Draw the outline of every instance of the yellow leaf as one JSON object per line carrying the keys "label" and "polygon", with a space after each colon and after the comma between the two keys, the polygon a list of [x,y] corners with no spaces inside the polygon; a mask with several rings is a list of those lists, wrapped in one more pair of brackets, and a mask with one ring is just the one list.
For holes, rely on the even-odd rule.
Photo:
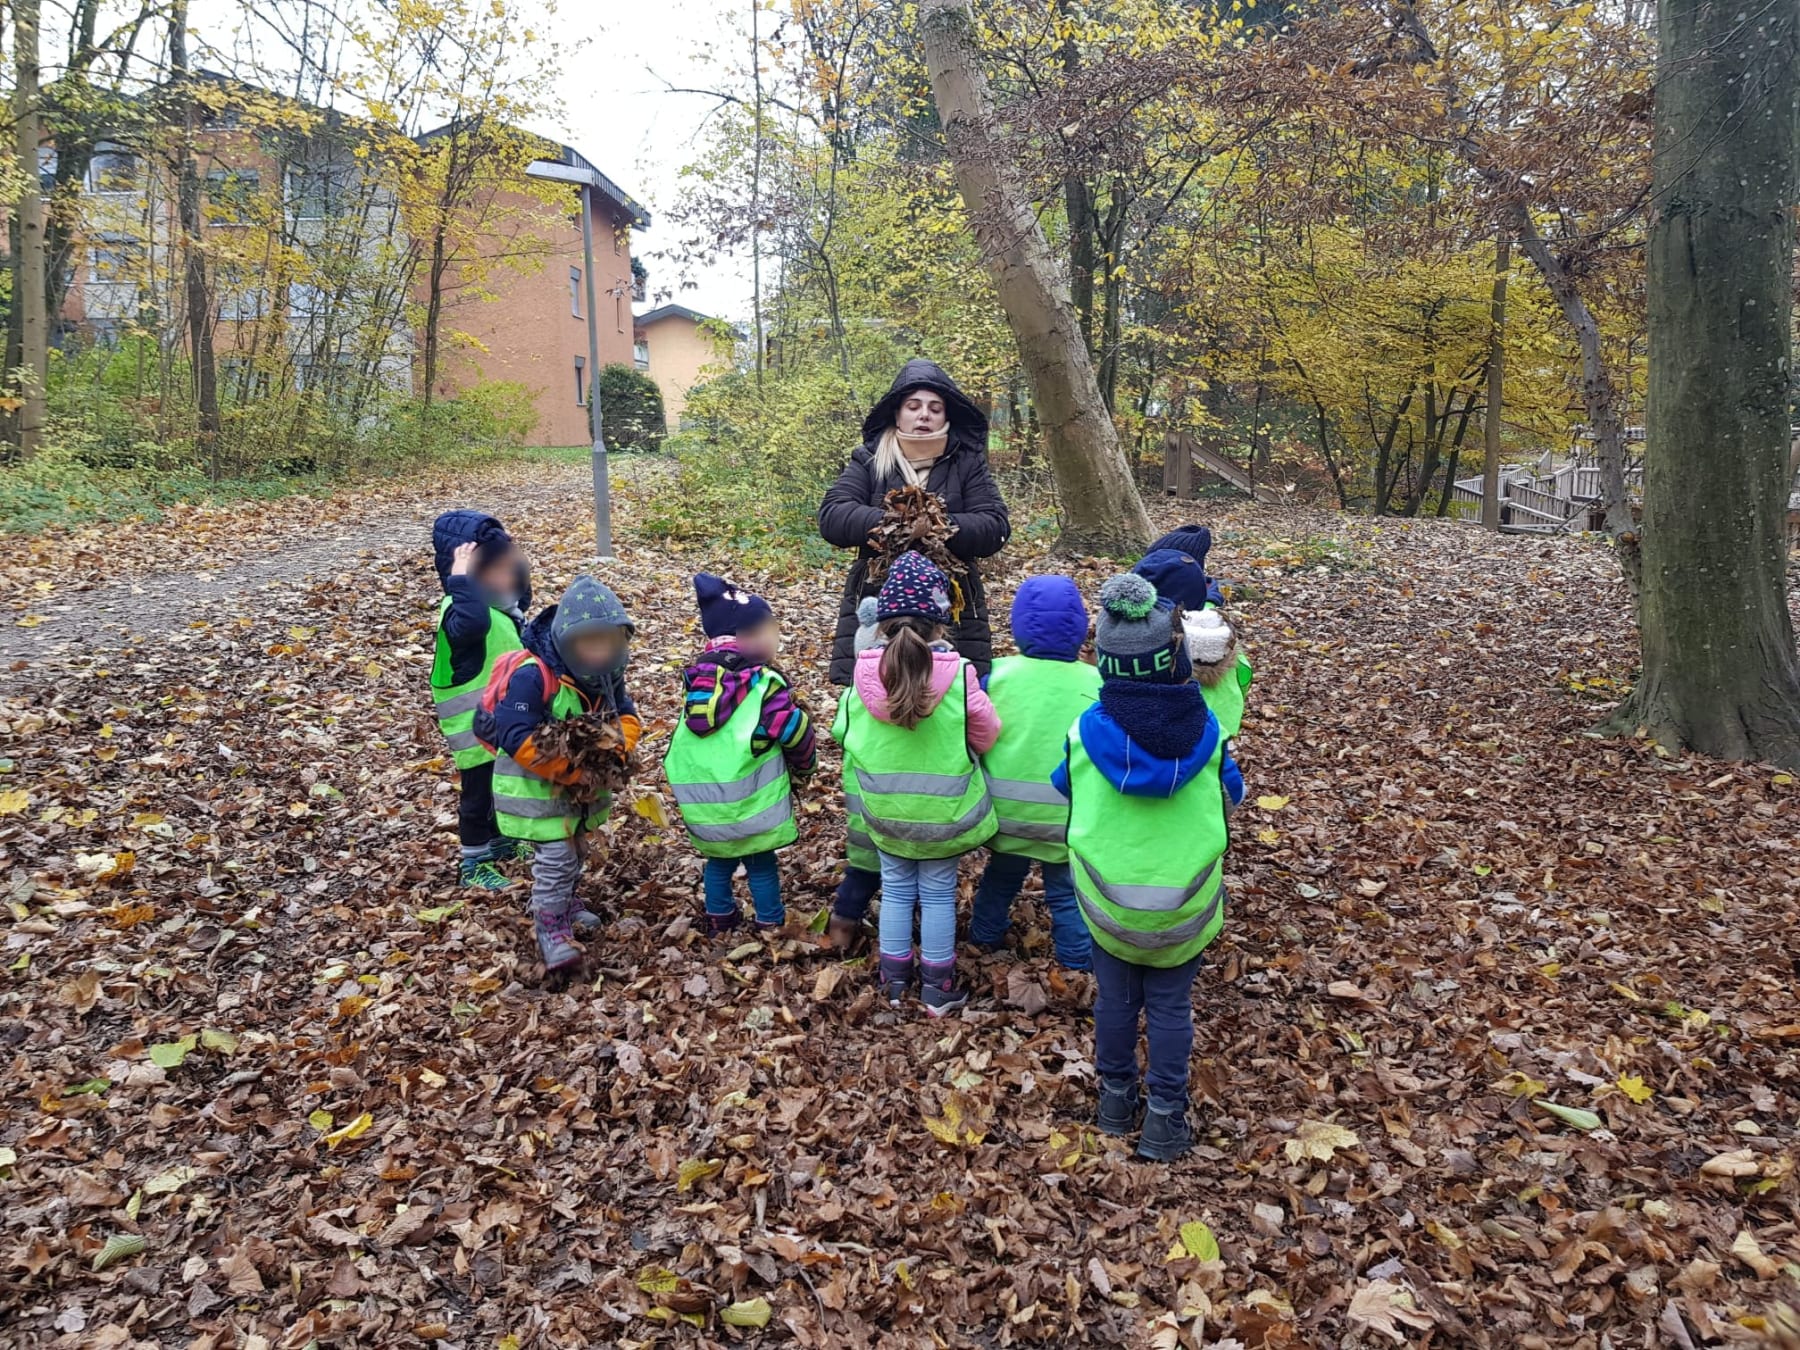
{"label": "yellow leaf", "polygon": [[1286,807],[1290,803],[1291,797],[1279,795],[1263,795],[1256,798],[1256,805],[1261,809],[1267,811],[1278,811]]}
{"label": "yellow leaf", "polygon": [[339,1002],[337,1012],[340,1018],[348,1018],[356,1016],[368,1007],[372,1001],[368,996],[358,994],[347,996]]}
{"label": "yellow leaf", "polygon": [[946,1099],[940,1118],[922,1114],[923,1123],[933,1136],[951,1147],[974,1147],[985,1139],[986,1127],[968,1119],[967,1100],[959,1090]]}
{"label": "yellow leaf", "polygon": [[1618,1078],[1616,1084],[1620,1091],[1634,1102],[1639,1103],[1647,1102],[1655,1095],[1654,1090],[1647,1085],[1642,1078],[1636,1075],[1626,1075]]}
{"label": "yellow leaf", "polygon": [[23,813],[29,806],[31,799],[30,792],[23,790],[9,790],[0,793],[0,815],[11,815]]}
{"label": "yellow leaf", "polygon": [[307,1119],[309,1125],[322,1133],[329,1131],[334,1123],[333,1113],[319,1108],[310,1113]]}
{"label": "yellow leaf", "polygon": [[1280,841],[1280,832],[1272,828],[1263,828],[1258,831],[1256,837],[1258,842],[1271,847]]}
{"label": "yellow leaf", "polygon": [[640,1271],[637,1277],[637,1285],[641,1292],[649,1294],[661,1294],[673,1292],[678,1287],[679,1279],[675,1272],[660,1266],[649,1266]]}
{"label": "yellow leaf", "polygon": [[151,1178],[143,1183],[142,1189],[145,1194],[156,1195],[174,1192],[196,1176],[195,1169],[190,1166],[180,1166]]}
{"label": "yellow leaf", "polygon": [[772,1308],[766,1299],[759,1297],[751,1300],[736,1302],[719,1311],[719,1320],[730,1326],[757,1328],[765,1327],[772,1318]]}
{"label": "yellow leaf", "polygon": [[226,1055],[234,1054],[238,1048],[238,1038],[230,1032],[216,1029],[204,1029],[200,1035],[200,1044],[203,1048]]}
{"label": "yellow leaf", "polygon": [[724,1161],[717,1159],[706,1160],[698,1159],[688,1159],[680,1164],[677,1175],[677,1187],[679,1192],[686,1192],[699,1182],[719,1174],[724,1170]]}
{"label": "yellow leaf", "polygon": [[34,628],[45,622],[45,616],[39,615],[27,615],[17,621],[17,626],[24,628]]}
{"label": "yellow leaf", "polygon": [[1321,1162],[1330,1161],[1338,1149],[1357,1147],[1360,1142],[1356,1134],[1347,1128],[1331,1123],[1308,1120],[1302,1120],[1293,1137],[1287,1140],[1284,1146],[1290,1161],[1297,1162],[1308,1159]]}
{"label": "yellow leaf", "polygon": [[177,1041],[153,1044],[148,1049],[148,1056],[152,1063],[165,1070],[178,1067],[184,1062],[187,1055],[197,1044],[197,1037],[191,1034],[182,1037]]}
{"label": "yellow leaf", "polygon": [[1214,1234],[1204,1222],[1191,1221],[1182,1224],[1179,1231],[1181,1244],[1187,1255],[1202,1261],[1218,1260],[1221,1256],[1220,1247]]}
{"label": "yellow leaf", "polygon": [[633,804],[634,813],[648,821],[657,828],[666,828],[669,824],[668,816],[659,798],[650,794],[645,794],[638,797]]}
{"label": "yellow leaf", "polygon": [[355,1140],[365,1134],[373,1126],[373,1117],[369,1112],[363,1112],[348,1124],[325,1136],[325,1142],[330,1149],[335,1149],[339,1144]]}

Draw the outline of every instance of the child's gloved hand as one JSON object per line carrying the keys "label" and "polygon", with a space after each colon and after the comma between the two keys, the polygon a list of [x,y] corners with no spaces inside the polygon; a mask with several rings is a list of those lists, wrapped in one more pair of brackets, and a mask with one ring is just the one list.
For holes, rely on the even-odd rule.
{"label": "child's gloved hand", "polygon": [[635,714],[620,714],[619,722],[621,733],[627,754],[634,752],[642,734],[642,722]]}
{"label": "child's gloved hand", "polygon": [[580,786],[581,778],[566,755],[547,755],[538,748],[535,736],[530,736],[522,743],[512,757],[519,765],[535,775],[548,781],[566,787]]}
{"label": "child's gloved hand", "polygon": [[476,570],[478,546],[475,542],[471,541],[459,545],[454,549],[451,576],[468,576]]}

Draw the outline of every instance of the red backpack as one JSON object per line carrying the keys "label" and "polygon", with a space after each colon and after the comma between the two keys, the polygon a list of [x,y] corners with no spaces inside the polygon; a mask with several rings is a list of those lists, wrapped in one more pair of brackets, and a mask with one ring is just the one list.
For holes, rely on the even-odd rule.
{"label": "red backpack", "polygon": [[[521,648],[506,652],[497,659],[482,694],[473,728],[480,743],[491,753],[498,754],[499,749],[480,735],[484,728],[483,715],[488,719],[487,725],[491,725],[499,700],[504,696],[513,676],[525,662],[538,660],[529,650]],[[547,668],[537,661],[544,683],[544,696],[547,700],[554,697],[553,678]]]}

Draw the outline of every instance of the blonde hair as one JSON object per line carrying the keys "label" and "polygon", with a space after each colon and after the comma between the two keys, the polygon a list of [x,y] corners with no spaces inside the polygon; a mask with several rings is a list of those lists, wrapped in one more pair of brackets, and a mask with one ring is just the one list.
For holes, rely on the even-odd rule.
{"label": "blonde hair", "polygon": [[908,486],[923,486],[922,480],[901,449],[897,428],[891,426],[881,434],[877,444],[875,458],[876,481],[883,482],[897,474]]}

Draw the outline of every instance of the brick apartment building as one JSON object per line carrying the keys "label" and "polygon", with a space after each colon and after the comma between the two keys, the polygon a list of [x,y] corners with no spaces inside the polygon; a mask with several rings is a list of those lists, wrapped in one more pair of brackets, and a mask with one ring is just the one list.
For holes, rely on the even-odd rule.
{"label": "brick apartment building", "polygon": [[[336,399],[351,387],[423,395],[420,321],[428,298],[425,268],[416,268],[403,294],[399,263],[411,244],[398,195],[371,172],[354,123],[317,109],[309,122],[249,129],[226,98],[209,114],[193,146],[206,197],[204,236],[221,407],[241,407],[269,394],[313,389]],[[484,381],[523,384],[538,415],[532,443],[559,446],[586,443],[587,321],[580,209],[591,208],[601,364],[633,362],[631,230],[649,226],[649,215],[573,147],[544,141],[537,157],[592,171],[596,190],[567,189],[567,213],[546,206],[541,185],[488,188],[464,246],[472,266],[452,264],[443,280],[435,398],[452,398]],[[182,284],[175,190],[169,156],[123,140],[98,146],[82,196],[82,225],[58,327],[103,343],[160,326],[165,340],[179,343]],[[263,91],[246,91],[265,104],[281,101]],[[379,310],[387,322],[363,322]]]}

